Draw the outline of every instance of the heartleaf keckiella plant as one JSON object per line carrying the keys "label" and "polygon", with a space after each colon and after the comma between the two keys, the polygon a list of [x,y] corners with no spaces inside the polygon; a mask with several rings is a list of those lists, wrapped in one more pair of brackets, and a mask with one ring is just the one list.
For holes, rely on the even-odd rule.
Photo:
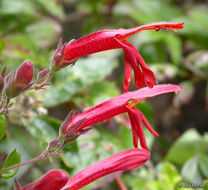
{"label": "heartleaf keckiella plant", "polygon": [[[0,89],[3,85],[3,92],[6,96],[7,100],[15,97],[26,90],[32,85],[32,89],[39,89],[47,85],[53,74],[57,71],[69,65],[74,64],[79,57],[102,51],[113,49],[123,49],[125,61],[125,66],[123,88],[125,93],[104,102],[88,109],[80,114],[71,111],[59,129],[59,137],[49,142],[47,147],[40,156],[22,163],[5,169],[4,172],[27,164],[47,157],[51,157],[56,155],[62,150],[66,143],[70,143],[82,134],[91,129],[91,125],[93,125],[123,113],[128,113],[132,128],[133,142],[135,148],[118,153],[106,159],[96,163],[84,169],[69,179],[66,172],[54,170],[50,172],[31,184],[23,188],[20,185],[16,180],[15,185],[15,190],[47,190],[51,189],[58,190],[63,189],[76,190],[82,188],[97,179],[114,172],[125,170],[130,170],[138,167],[144,164],[149,159],[150,153],[146,141],[142,122],[153,135],[158,136],[145,117],[135,106],[137,104],[147,98],[166,93],[174,92],[178,92],[182,90],[180,86],[168,84],[166,85],[155,85],[155,80],[153,72],[149,69],[145,62],[134,46],[131,45],[126,39],[134,34],[144,30],[166,30],[170,29],[174,30],[183,28],[183,23],[158,22],[130,29],[105,30],[93,33],[78,40],[62,45],[62,41],[60,40],[56,51],[53,56],[49,69],[45,69],[38,73],[37,79],[36,83],[31,83],[33,76],[33,64],[29,61],[25,61],[18,69],[13,71],[5,78],[3,74],[0,75]],[[132,77],[132,69],[134,70],[135,82],[136,87],[141,89],[130,92],[126,92],[129,90]],[[140,143],[142,149],[138,149],[138,138]],[[141,88],[145,82],[147,88]]]}
{"label": "heartleaf keckiella plant", "polygon": [[158,134],[154,131],[145,117],[139,110],[133,107],[142,100],[151,97],[161,94],[173,92],[178,92],[182,90],[180,86],[167,84],[168,85],[157,85],[152,88],[147,87],[134,91],[126,93],[101,103],[95,106],[90,108],[83,112],[77,115],[73,115],[71,112],[66,119],[62,124],[60,128],[60,139],[64,139],[65,143],[75,140],[79,135],[88,130],[90,126],[111,118],[117,115],[124,113],[128,113],[129,115],[132,126],[133,139],[135,147],[138,147],[138,137],[140,140],[141,147],[148,150],[147,146],[142,125],[142,122],[153,135],[158,136]]}
{"label": "heartleaf keckiella plant", "polygon": [[68,182],[60,189],[63,190],[67,189],[70,190],[77,190],[100,178],[109,174],[120,171],[134,169],[142,165],[148,160],[150,155],[149,151],[138,149],[130,149],[116,154],[108,158],[98,162],[88,167],[76,174],[68,180]]}
{"label": "heartleaf keckiella plant", "polygon": [[[123,49],[124,52],[125,62],[124,80],[123,85],[124,92],[127,92],[129,89],[132,76],[132,72],[131,67],[134,71],[135,80],[135,84],[137,88],[141,88],[145,82],[146,85],[151,88],[154,86],[155,82],[154,74],[148,67],[141,56],[138,52],[135,47],[130,44],[126,39],[131,36],[141,31],[146,30],[154,30],[159,31],[160,29],[165,30],[171,29],[175,31],[178,29],[183,29],[183,23],[159,22],[145,25],[130,29],[126,29],[106,30],[96,32],[92,34],[86,36],[78,40],[73,41],[66,45],[61,49],[65,49],[63,58],[63,51],[61,51],[62,59],[60,59],[68,62],[73,61],[80,57],[102,51],[113,49]],[[140,71],[139,65],[142,69]],[[137,64],[138,61],[139,67]]]}

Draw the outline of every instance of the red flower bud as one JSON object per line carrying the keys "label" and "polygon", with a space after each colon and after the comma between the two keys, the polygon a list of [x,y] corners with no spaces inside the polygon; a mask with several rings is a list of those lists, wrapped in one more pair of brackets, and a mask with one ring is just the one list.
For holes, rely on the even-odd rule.
{"label": "red flower bud", "polygon": [[33,64],[29,61],[24,61],[22,65],[20,65],[18,69],[11,72],[9,74],[5,79],[5,89],[6,95],[10,98],[16,97],[17,96],[22,92],[28,87],[29,87],[31,80],[32,82],[33,76]]}
{"label": "red flower bud", "polygon": [[4,80],[2,76],[0,74],[0,94],[2,92],[4,85]]}
{"label": "red flower bud", "polygon": [[4,79],[6,71],[6,67],[4,67],[0,75],[0,94],[2,92],[4,85]]}
{"label": "red flower bud", "polygon": [[51,171],[43,176],[42,177],[31,184],[21,189],[24,190],[59,190],[66,184],[68,180],[68,176],[66,172],[59,170],[53,170],[55,171]]}
{"label": "red flower bud", "polygon": [[86,168],[69,179],[67,183],[60,189],[63,190],[67,189],[72,190],[77,190],[100,178],[109,174],[120,171],[125,170],[129,170],[134,169],[142,165],[148,160],[150,155],[148,151],[139,149],[130,149],[116,154],[108,158],[94,164]]}

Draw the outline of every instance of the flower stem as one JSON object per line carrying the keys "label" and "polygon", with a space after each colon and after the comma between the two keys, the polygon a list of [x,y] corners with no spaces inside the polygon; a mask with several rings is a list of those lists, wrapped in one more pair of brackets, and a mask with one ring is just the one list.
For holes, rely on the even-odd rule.
{"label": "flower stem", "polygon": [[42,154],[32,159],[22,163],[9,167],[3,170],[3,172],[6,172],[12,169],[14,169],[28,164],[39,160],[45,158],[45,155]]}
{"label": "flower stem", "polygon": [[[13,169],[26,165],[30,163],[36,162],[36,161],[50,157],[52,157],[58,155],[64,147],[65,145],[65,143],[61,144],[59,144],[60,140],[59,139],[55,139],[53,140],[48,143],[48,147],[38,156],[30,160],[24,162],[7,168],[2,171],[5,172],[6,172],[12,169]],[[54,153],[53,150],[56,146],[58,148]]]}

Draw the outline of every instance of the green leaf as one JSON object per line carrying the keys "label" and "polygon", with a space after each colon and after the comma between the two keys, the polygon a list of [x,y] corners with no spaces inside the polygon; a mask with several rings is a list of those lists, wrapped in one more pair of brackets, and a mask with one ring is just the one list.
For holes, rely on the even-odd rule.
{"label": "green leaf", "polygon": [[182,88],[183,90],[179,93],[177,93],[174,97],[174,102],[173,100],[174,105],[179,107],[180,106],[186,104],[187,104],[191,101],[194,94],[194,85],[192,81],[188,80],[189,81],[184,81],[179,84]]}
{"label": "green leaf", "polygon": [[2,40],[0,40],[0,53],[4,48],[4,44]]}
{"label": "green leaf", "polygon": [[168,162],[167,162],[163,163],[163,165],[161,171],[161,176],[162,180],[166,181],[167,183],[172,185],[174,187],[181,179],[181,178],[177,170],[174,165]]}
{"label": "green leaf", "polygon": [[6,127],[5,118],[4,116],[0,115],[0,141],[4,136],[6,131]]}
{"label": "green leaf", "polygon": [[37,23],[34,24],[29,26],[27,29],[27,33],[29,37],[33,40],[38,47],[45,48],[55,44],[56,41],[57,43],[57,35],[60,31],[60,25],[57,23],[51,20],[42,19],[42,20]]}
{"label": "green leaf", "polygon": [[85,97],[81,91],[80,93],[75,95],[72,97],[72,101],[78,106],[83,106],[81,105],[88,106],[93,106],[98,104],[104,101],[119,95],[119,91],[116,86],[115,83],[107,81],[98,81],[100,82],[96,82],[91,85],[86,89],[82,90],[85,92]]}
{"label": "green leaf", "polygon": [[43,144],[49,142],[51,140],[56,138],[57,137],[57,133],[54,129],[54,128],[50,122],[51,121],[46,121],[48,120],[40,117],[36,117],[32,122],[28,124],[27,129],[30,133],[33,136],[38,139],[39,139],[39,142]]}
{"label": "green leaf", "polygon": [[6,179],[10,178],[16,174],[19,168],[12,169],[6,172],[3,172],[4,169],[5,171],[5,169],[14,165],[16,165],[20,163],[21,159],[19,152],[16,149],[10,153],[3,164],[2,168],[1,169],[1,177],[6,178]]}
{"label": "green leaf", "polygon": [[196,156],[199,153],[197,152],[205,153],[205,155],[208,150],[208,142],[194,129],[188,129],[179,139],[178,138],[170,149],[166,157],[166,160],[170,161],[176,164],[183,165],[186,161],[192,157]]}
{"label": "green leaf", "polygon": [[[67,67],[63,69],[55,74],[55,84],[52,84],[45,92],[46,97],[44,106],[49,107],[54,106],[65,102],[69,100],[75,94],[82,91],[82,90],[90,88],[90,86],[96,82],[103,80],[106,76],[108,76],[117,65],[117,61],[110,56],[106,57],[106,54],[102,55],[98,54],[100,55],[94,55],[84,59],[79,59],[73,67]],[[112,93],[115,94],[116,92]]]}
{"label": "green leaf", "polygon": [[182,43],[179,37],[178,38],[175,34],[165,33],[164,38],[164,40],[167,45],[167,47],[169,51],[169,53],[171,57],[171,61],[175,64],[179,64],[182,57]]}
{"label": "green leaf", "polygon": [[63,19],[64,19],[64,14],[63,9],[61,5],[62,4],[55,1],[49,0],[38,0],[38,1],[44,8],[45,9],[51,14],[58,17],[58,18]]}
{"label": "green leaf", "polygon": [[34,2],[33,1],[23,0],[17,0],[19,1],[13,0],[1,0],[0,13],[2,15],[15,14],[13,15],[22,14],[31,16],[35,16],[36,10],[36,6]]}
{"label": "green leaf", "polygon": [[189,159],[184,165],[181,172],[183,177],[185,180],[186,181],[191,183],[200,184],[202,183],[202,177],[199,171],[198,166],[198,158],[196,157],[192,157],[194,158]]}
{"label": "green leaf", "polygon": [[203,182],[204,186],[204,190],[208,190],[208,180],[206,180]]}
{"label": "green leaf", "polygon": [[208,156],[207,156],[203,154],[199,156],[199,168],[203,176],[207,179],[208,179]]}

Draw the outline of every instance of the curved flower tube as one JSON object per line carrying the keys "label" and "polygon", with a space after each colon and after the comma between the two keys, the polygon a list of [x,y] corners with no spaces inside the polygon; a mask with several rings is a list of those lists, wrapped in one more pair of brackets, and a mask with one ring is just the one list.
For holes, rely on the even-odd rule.
{"label": "curved flower tube", "polygon": [[129,170],[134,169],[142,165],[148,160],[150,155],[148,151],[139,149],[128,149],[130,150],[123,151],[112,156],[108,158],[98,162],[84,169],[70,178],[66,184],[60,189],[63,190],[67,189],[70,190],[77,190],[104,176],[105,176],[112,173],[125,170]]}
{"label": "curved flower tube", "polygon": [[158,134],[154,131],[145,117],[141,112],[134,107],[137,104],[144,99],[155,96],[161,94],[173,92],[178,92],[182,90],[181,86],[166,84],[168,85],[157,85],[152,88],[146,87],[135,91],[129,92],[113,98],[95,106],[90,108],[83,112],[77,115],[76,116],[73,112],[68,115],[66,119],[62,124],[59,131],[60,135],[59,139],[64,139],[66,143],[74,140],[81,134],[90,129],[89,126],[93,125],[123,113],[128,113],[132,126],[132,130],[134,142],[134,146],[138,148],[138,138],[140,139],[140,143],[142,148],[148,149],[143,131],[142,122],[153,135],[158,136]]}
{"label": "curved flower tube", "polygon": [[[141,26],[130,29],[126,29],[106,30],[96,32],[92,34],[86,36],[78,40],[74,40],[68,44],[64,44],[63,47],[59,45],[56,55],[54,58],[59,64],[57,65],[63,65],[59,62],[65,62],[64,66],[75,63],[76,59],[80,57],[102,51],[113,49],[123,49],[124,53],[125,61],[125,69],[123,86],[124,92],[127,92],[129,89],[132,76],[131,72],[131,68],[133,68],[135,77],[135,84],[137,88],[141,88],[145,82],[146,85],[151,88],[154,86],[155,82],[154,74],[148,67],[145,63],[141,56],[137,51],[126,39],[131,36],[141,31],[146,30],[154,30],[159,31],[160,29],[165,30],[171,29],[175,31],[178,29],[183,29],[183,23],[159,22],[158,23],[154,23]],[[57,58],[57,54],[61,56],[61,58]],[[140,71],[139,65],[142,69]],[[138,61],[139,67],[137,64]]]}

